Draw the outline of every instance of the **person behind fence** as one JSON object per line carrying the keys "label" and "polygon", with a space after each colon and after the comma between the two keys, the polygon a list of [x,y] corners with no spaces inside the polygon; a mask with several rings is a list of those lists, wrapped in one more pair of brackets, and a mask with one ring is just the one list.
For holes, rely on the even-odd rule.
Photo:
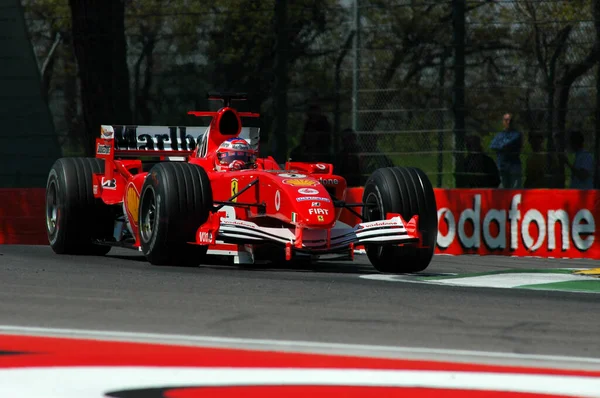
{"label": "person behind fence", "polygon": [[292,150],[290,157],[295,161],[318,162],[330,162],[331,158],[330,151],[332,143],[332,139],[331,135],[332,131],[331,126],[326,116],[322,113],[321,108],[317,105],[311,105],[308,110],[303,133],[298,146]]}
{"label": "person behind fence", "polygon": [[593,179],[594,161],[591,153],[584,149],[584,137],[580,130],[570,132],[569,137],[569,149],[576,155],[573,163],[570,162],[566,154],[562,155],[562,160],[567,167],[571,170],[571,176],[570,189],[594,189]]}
{"label": "person behind fence", "polygon": [[543,150],[544,135],[540,132],[533,132],[529,134],[528,139],[532,152],[528,157],[526,162],[524,188],[549,188],[551,182],[549,177],[556,166],[556,162],[554,157],[549,157]]}
{"label": "person behind fence", "polygon": [[369,133],[361,132],[361,147],[367,154],[363,153],[361,157],[361,185],[364,185],[371,174],[376,170],[380,168],[392,167],[396,166],[392,160],[385,152],[390,152],[391,147],[382,143],[380,148],[380,140],[383,135],[376,133]]}
{"label": "person behind fence", "polygon": [[465,143],[468,153],[465,157],[462,164],[462,173],[458,173],[460,177],[456,187],[463,188],[497,188],[500,183],[499,173],[495,162],[491,157],[484,153],[480,137],[475,135],[465,137]]}
{"label": "person behind fence", "polygon": [[361,185],[361,159],[359,155],[360,150],[357,138],[358,138],[356,133],[352,128],[347,128],[342,131],[341,138],[342,140],[341,145],[342,147],[339,156],[338,169],[336,173],[344,177],[346,180],[348,187],[357,187]]}
{"label": "person behind fence", "polygon": [[521,132],[516,129],[514,125],[514,119],[512,113],[506,113],[503,117],[504,130],[496,134],[492,140],[489,148],[493,150],[497,153],[497,164],[500,174],[502,188],[520,188],[522,184],[522,168],[520,156],[523,138]]}

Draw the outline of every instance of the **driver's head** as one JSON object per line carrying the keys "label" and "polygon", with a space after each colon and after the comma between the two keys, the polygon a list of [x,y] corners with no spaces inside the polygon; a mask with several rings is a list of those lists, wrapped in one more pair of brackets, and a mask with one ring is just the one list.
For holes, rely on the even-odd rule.
{"label": "driver's head", "polygon": [[215,161],[215,170],[220,171],[238,170],[243,169],[253,168],[255,164],[255,154],[246,140],[239,138],[230,138],[222,143],[217,150]]}

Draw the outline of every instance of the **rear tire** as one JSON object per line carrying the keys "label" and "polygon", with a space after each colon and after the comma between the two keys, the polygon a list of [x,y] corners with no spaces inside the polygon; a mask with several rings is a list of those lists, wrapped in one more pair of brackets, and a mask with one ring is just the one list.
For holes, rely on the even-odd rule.
{"label": "rear tire", "polygon": [[203,168],[189,163],[176,162],[172,163],[160,163],[152,167],[147,176],[143,185],[140,200],[139,220],[141,248],[148,261],[154,265],[198,266],[206,256],[208,246],[201,246],[187,243],[195,242],[197,229],[207,220],[213,205],[212,191],[210,181],[207,174]]}
{"label": "rear tire", "polygon": [[370,262],[378,271],[388,273],[413,273],[422,271],[428,267],[434,254],[438,230],[437,207],[435,196],[430,180],[421,169],[409,167],[391,167],[376,170],[366,182],[363,194],[363,203],[374,207],[367,206],[363,207],[363,218],[367,221],[372,221],[386,219],[388,213],[399,213],[407,223],[414,215],[419,215],[419,229],[422,235],[424,248],[419,248],[409,245],[401,247],[388,245],[366,244],[365,249]]}
{"label": "rear tire", "polygon": [[93,198],[92,173],[104,173],[104,160],[95,158],[61,158],[54,163],[49,173],[46,189],[46,229],[50,246],[55,253],[62,254],[105,255],[111,250],[110,246],[92,244],[93,239],[108,239],[113,235],[114,219],[111,213],[111,208],[100,199]]}

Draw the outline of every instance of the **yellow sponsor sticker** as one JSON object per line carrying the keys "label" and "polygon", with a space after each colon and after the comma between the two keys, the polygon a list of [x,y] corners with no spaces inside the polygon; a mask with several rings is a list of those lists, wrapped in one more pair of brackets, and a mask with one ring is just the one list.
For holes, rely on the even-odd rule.
{"label": "yellow sponsor sticker", "polygon": [[313,180],[307,179],[286,179],[282,181],[285,184],[295,186],[301,186],[305,187],[310,186],[314,186],[318,184],[318,182]]}
{"label": "yellow sponsor sticker", "polygon": [[138,224],[139,204],[139,197],[137,192],[132,184],[127,186],[126,198],[126,202],[127,208],[130,214],[132,219],[131,221],[136,225]]}

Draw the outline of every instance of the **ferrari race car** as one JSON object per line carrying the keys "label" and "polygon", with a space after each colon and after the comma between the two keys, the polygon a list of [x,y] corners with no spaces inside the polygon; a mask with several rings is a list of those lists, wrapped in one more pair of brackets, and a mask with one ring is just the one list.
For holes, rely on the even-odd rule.
{"label": "ferrari race car", "polygon": [[[437,209],[432,185],[425,174],[417,168],[390,167],[376,170],[365,184],[362,203],[345,202],[348,187],[344,178],[334,173],[332,164],[295,162],[291,160],[280,166],[272,157],[258,158],[259,128],[242,126],[241,119],[259,117],[257,113],[239,112],[231,106],[231,101],[245,99],[242,95],[209,95],[225,104],[217,111],[190,111],[191,115],[210,118],[209,126],[203,127],[134,126],[103,125],[96,140],[96,158],[61,158],[56,161],[49,172],[46,195],[46,221],[49,244],[56,254],[106,255],[114,245],[141,251],[152,265],[196,265],[207,262],[210,255],[232,256],[236,264],[251,264],[263,259],[276,261],[291,260],[305,256],[318,259],[333,255],[352,260],[357,247],[363,247],[372,265],[381,272],[400,273],[423,271],[429,264],[433,255],[437,234]],[[356,225],[347,225],[339,220],[343,208],[363,220]]]}

